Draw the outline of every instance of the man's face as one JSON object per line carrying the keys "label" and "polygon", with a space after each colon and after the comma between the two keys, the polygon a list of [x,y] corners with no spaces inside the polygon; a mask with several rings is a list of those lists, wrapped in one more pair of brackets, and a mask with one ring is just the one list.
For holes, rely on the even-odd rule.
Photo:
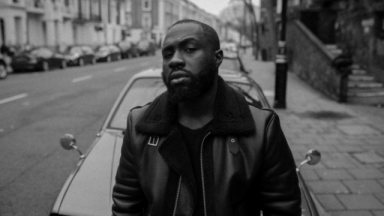
{"label": "man's face", "polygon": [[193,23],[185,23],[176,25],[170,29],[165,38],[162,50],[163,62],[163,80],[168,89],[170,101],[175,103],[185,101],[189,101],[197,98],[205,93],[212,88],[215,79],[217,75],[217,68],[216,64],[215,53],[206,39],[203,34],[202,28],[198,25]]}

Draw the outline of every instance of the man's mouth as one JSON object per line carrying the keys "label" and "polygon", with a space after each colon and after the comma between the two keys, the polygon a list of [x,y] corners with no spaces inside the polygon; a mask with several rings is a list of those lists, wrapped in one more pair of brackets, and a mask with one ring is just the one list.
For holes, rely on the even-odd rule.
{"label": "man's mouth", "polygon": [[171,86],[172,85],[176,85],[184,83],[189,81],[190,79],[190,78],[187,72],[183,71],[176,71],[172,72],[169,78]]}

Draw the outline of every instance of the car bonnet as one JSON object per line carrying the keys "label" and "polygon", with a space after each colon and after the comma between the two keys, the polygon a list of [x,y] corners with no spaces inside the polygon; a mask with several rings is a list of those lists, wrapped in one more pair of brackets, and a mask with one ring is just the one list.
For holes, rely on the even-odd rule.
{"label": "car bonnet", "polygon": [[64,188],[61,193],[64,193],[62,199],[55,202],[61,202],[57,213],[64,215],[111,215],[112,198],[112,191],[115,181],[116,170],[119,163],[120,153],[123,138],[122,131],[106,131],[96,142],[79,168],[67,181],[68,187]]}

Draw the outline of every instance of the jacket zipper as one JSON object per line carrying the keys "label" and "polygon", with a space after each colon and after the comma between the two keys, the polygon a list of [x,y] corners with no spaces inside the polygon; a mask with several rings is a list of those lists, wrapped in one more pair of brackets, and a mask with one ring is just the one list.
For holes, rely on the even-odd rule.
{"label": "jacket zipper", "polygon": [[176,214],[177,206],[180,193],[180,192],[182,177],[180,176],[178,185],[177,194],[176,198],[173,212],[173,216],[177,215]]}
{"label": "jacket zipper", "polygon": [[204,178],[203,159],[203,147],[205,139],[210,135],[210,132],[208,132],[203,139],[201,146],[200,153],[200,159],[201,173],[202,183],[203,197],[204,213],[205,216],[207,216],[206,198],[205,193],[205,185]]}

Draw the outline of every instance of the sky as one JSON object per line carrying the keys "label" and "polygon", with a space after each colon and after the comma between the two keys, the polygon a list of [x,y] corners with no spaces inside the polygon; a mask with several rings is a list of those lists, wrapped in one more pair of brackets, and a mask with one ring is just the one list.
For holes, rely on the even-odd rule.
{"label": "sky", "polygon": [[[214,14],[215,15],[219,15],[220,11],[226,7],[227,7],[230,0],[189,0],[192,2],[196,4],[196,5],[210,13]],[[253,0],[253,3],[257,5],[259,1],[260,0]]]}
{"label": "sky", "polygon": [[215,15],[219,15],[220,11],[226,7],[227,7],[230,0],[189,0],[192,2],[196,4],[196,5],[210,13],[214,14]]}

